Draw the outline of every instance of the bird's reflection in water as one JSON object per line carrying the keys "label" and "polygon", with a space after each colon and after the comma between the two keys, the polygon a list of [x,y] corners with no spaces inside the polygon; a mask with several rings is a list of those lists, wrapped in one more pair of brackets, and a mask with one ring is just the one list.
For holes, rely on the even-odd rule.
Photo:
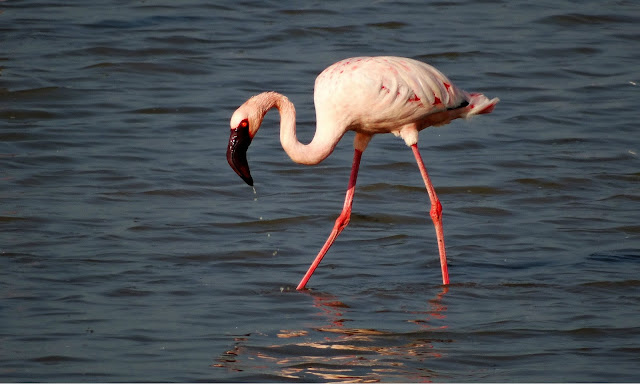
{"label": "bird's reflection in water", "polygon": [[350,307],[331,295],[320,293],[310,293],[319,316],[323,317],[324,326],[307,329],[281,329],[275,336],[260,334],[250,334],[237,338],[235,347],[220,357],[214,366],[226,368],[260,378],[262,374],[301,381],[340,381],[363,382],[394,381],[430,381],[437,377],[437,373],[429,369],[429,360],[438,358],[442,355],[433,344],[450,342],[437,333],[447,326],[430,325],[434,322],[442,322],[446,317],[446,307],[442,301],[449,287],[443,287],[441,292],[428,302],[428,307],[423,311],[409,311],[412,318],[405,321],[418,325],[418,329],[413,329],[408,332],[395,332],[366,328],[348,327]]}
{"label": "bird's reflection in water", "polygon": [[[448,327],[446,325],[438,326],[432,326],[430,321],[435,320],[444,320],[446,317],[446,306],[443,302],[444,297],[448,291],[449,287],[444,285],[441,292],[437,294],[435,298],[429,300],[429,307],[428,311],[424,312],[411,312],[422,316],[417,319],[408,321],[418,324],[422,328],[426,330],[442,329],[446,329]],[[421,317],[424,315],[427,315],[426,319]]]}

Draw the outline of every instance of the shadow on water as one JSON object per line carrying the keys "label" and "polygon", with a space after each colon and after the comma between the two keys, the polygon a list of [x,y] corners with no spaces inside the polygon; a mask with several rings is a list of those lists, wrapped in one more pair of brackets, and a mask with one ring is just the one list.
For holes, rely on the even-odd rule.
{"label": "shadow on water", "polygon": [[407,312],[415,318],[403,321],[415,324],[414,329],[407,332],[396,332],[373,328],[349,327],[352,308],[333,294],[305,291],[310,297],[320,324],[303,329],[282,329],[269,335],[262,333],[251,333],[235,337],[233,348],[222,354],[212,366],[226,369],[235,373],[250,372],[243,380],[339,381],[362,382],[374,382],[390,380],[413,381],[430,381],[439,376],[438,372],[429,369],[429,361],[443,356],[436,346],[440,343],[450,343],[437,333],[445,329],[447,325],[432,325],[433,321],[442,322],[446,317],[447,308],[443,300],[449,287],[442,287],[440,292],[426,302],[424,310]]}

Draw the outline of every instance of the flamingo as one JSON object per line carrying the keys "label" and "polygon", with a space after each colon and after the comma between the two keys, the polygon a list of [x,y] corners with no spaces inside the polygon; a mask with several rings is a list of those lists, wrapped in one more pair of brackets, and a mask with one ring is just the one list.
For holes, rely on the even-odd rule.
{"label": "flamingo", "polygon": [[498,98],[489,99],[480,93],[468,93],[458,88],[442,73],[428,64],[409,58],[382,56],[378,57],[355,57],[342,60],[326,68],[315,80],[314,100],[316,115],[316,130],[311,143],[303,144],[296,137],[296,113],[294,105],[284,95],[274,92],[265,92],[250,98],[233,113],[230,122],[230,135],[227,152],[227,159],[231,167],[248,185],[254,186],[246,156],[247,149],[258,131],[266,113],[273,108],[277,108],[280,115],[280,139],[282,147],[294,162],[307,165],[318,164],[330,155],[339,141],[347,131],[354,131],[354,155],[344,205],[328,238],[297,287],[302,290],[337,237],[349,223],[361,157],[373,135],[383,133],[391,133],[402,138],[414,155],[431,203],[430,213],[435,229],[439,252],[443,285],[448,285],[449,281],[442,221],[442,206],[431,182],[417,145],[419,132],[427,127],[444,125],[457,118],[469,118],[474,115],[490,113],[498,102]]}

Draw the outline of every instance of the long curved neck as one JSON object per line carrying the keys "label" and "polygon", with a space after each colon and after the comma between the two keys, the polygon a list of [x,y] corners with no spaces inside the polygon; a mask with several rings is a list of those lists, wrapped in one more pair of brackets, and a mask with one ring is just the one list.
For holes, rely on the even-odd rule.
{"label": "long curved neck", "polygon": [[266,92],[255,97],[261,99],[259,104],[263,104],[265,113],[272,108],[277,108],[280,114],[280,139],[282,147],[292,160],[297,163],[308,165],[318,164],[330,155],[338,142],[342,135],[331,134],[331,130],[324,132],[320,127],[316,127],[316,131],[312,140],[309,144],[304,144],[298,141],[296,133],[296,113],[294,104],[290,102],[286,96],[275,92]]}

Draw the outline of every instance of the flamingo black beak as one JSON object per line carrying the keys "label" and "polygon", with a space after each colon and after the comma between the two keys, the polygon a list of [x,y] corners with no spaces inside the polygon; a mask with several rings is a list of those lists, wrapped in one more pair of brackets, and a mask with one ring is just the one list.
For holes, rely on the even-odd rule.
{"label": "flamingo black beak", "polygon": [[227,159],[230,166],[249,186],[253,186],[253,180],[251,176],[246,156],[247,150],[252,140],[251,136],[249,134],[248,124],[241,124],[239,127],[231,129],[231,133],[229,139],[227,153]]}

